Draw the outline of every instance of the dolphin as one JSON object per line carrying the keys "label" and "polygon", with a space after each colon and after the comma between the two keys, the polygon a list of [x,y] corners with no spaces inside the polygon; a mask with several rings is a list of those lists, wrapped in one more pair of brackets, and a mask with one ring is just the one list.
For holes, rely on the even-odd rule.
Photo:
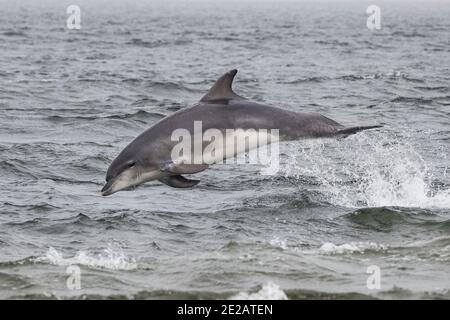
{"label": "dolphin", "polygon": [[[184,129],[192,133],[195,129],[194,122],[201,121],[203,131],[210,129],[216,129],[223,131],[230,129],[268,129],[278,129],[280,141],[314,138],[335,137],[345,137],[363,130],[382,127],[378,125],[366,126],[346,127],[320,114],[295,112],[263,104],[250,101],[232,91],[232,82],[238,70],[231,70],[219,78],[204,97],[196,104],[178,111],[162,119],[137,137],[121,151],[108,168],[106,176],[106,183],[101,191],[102,196],[107,196],[122,190],[133,188],[145,182],[157,180],[171,187],[178,188],[187,188],[195,186],[200,181],[185,178],[183,174],[194,174],[205,170],[217,159],[204,163],[187,163],[172,159],[172,150],[179,141],[173,141],[172,134],[176,129]],[[234,152],[230,155],[218,153],[219,157],[234,156],[238,153],[248,151],[247,149]],[[206,143],[202,143],[203,149]]]}

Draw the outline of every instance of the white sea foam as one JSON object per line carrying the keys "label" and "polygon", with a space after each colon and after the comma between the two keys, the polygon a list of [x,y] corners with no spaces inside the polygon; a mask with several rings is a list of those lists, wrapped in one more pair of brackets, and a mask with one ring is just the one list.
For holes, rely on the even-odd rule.
{"label": "white sea foam", "polygon": [[229,298],[231,300],[288,300],[287,296],[284,291],[280,289],[280,287],[272,282],[269,282],[263,285],[259,291],[251,293],[252,292],[241,292]]}
{"label": "white sea foam", "polygon": [[35,259],[36,262],[43,262],[61,266],[76,265],[84,265],[89,267],[116,270],[132,270],[138,268],[135,259],[126,256],[121,248],[110,245],[101,252],[94,252],[81,250],[76,253],[75,256],[65,258],[62,254],[52,247],[50,247],[44,256]]}
{"label": "white sea foam", "polygon": [[284,250],[288,249],[287,248],[287,244],[286,240],[284,240],[278,237],[275,237],[269,241],[269,244],[274,247],[280,248]]}
{"label": "white sea foam", "polygon": [[359,253],[363,253],[368,250],[373,251],[379,251],[386,250],[387,246],[379,244],[372,242],[357,242],[347,243],[340,245],[338,245],[328,242],[322,245],[319,250],[320,253],[333,255],[331,254]]}
{"label": "white sea foam", "polygon": [[[313,181],[314,185],[324,201],[340,206],[351,207],[369,207],[392,206],[432,208],[450,208],[450,189],[442,187],[438,189],[431,186],[431,182],[436,178],[441,181],[445,178],[448,168],[439,173],[429,165],[413,146],[406,143],[408,138],[400,139],[383,132],[384,135],[363,133],[352,136],[340,141],[334,140],[314,140],[302,142],[301,148],[290,152],[289,162],[284,168],[285,176],[304,177]],[[446,159],[445,151],[437,147],[432,156]]]}

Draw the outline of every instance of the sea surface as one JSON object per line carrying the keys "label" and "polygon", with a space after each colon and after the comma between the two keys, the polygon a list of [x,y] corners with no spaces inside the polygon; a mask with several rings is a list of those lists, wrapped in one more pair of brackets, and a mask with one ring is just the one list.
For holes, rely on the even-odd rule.
{"label": "sea surface", "polygon": [[[0,299],[158,299],[162,298],[215,299],[450,299],[450,1],[160,1],[0,1]],[[295,111],[318,112],[347,126],[383,124],[384,128],[366,131],[341,140],[325,139],[282,143],[282,169],[274,176],[262,175],[256,165],[218,165],[196,175],[202,183],[189,190],[173,189],[156,181],[104,198],[100,194],[108,165],[133,138],[165,116],[196,103],[222,73],[235,68],[240,69],[234,84],[235,92],[250,99]],[[368,30],[366,8],[373,3],[381,8],[381,30]],[[68,30],[66,8],[73,3],[81,8],[81,29]]]}

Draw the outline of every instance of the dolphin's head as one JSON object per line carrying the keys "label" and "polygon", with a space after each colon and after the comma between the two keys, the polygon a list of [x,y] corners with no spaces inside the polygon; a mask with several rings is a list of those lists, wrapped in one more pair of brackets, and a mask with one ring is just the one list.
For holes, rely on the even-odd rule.
{"label": "dolphin's head", "polygon": [[132,152],[126,152],[129,150],[125,149],[117,158],[113,160],[107,171],[106,179],[106,183],[101,191],[103,196],[107,196],[119,191],[135,187],[145,182],[158,179],[162,175],[158,165],[148,159],[141,157],[137,154]]}

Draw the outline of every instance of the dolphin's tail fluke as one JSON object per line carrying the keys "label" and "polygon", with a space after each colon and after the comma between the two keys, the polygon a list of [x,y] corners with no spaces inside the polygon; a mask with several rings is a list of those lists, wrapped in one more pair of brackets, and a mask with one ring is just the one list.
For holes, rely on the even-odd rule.
{"label": "dolphin's tail fluke", "polygon": [[339,130],[337,132],[338,135],[342,135],[345,137],[356,133],[361,131],[371,129],[383,127],[384,126],[379,125],[376,125],[372,126],[363,126],[351,127]]}

